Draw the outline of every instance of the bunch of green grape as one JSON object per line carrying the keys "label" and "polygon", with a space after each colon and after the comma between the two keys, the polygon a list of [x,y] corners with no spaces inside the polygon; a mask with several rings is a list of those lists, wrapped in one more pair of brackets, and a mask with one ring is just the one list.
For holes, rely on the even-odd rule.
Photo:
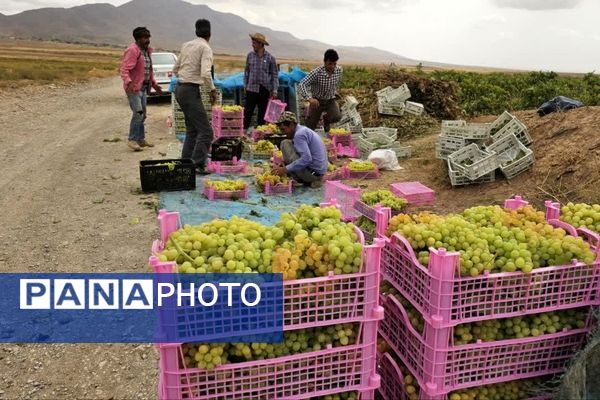
{"label": "bunch of green grape", "polygon": [[376,227],[376,226],[375,222],[364,216],[359,216],[359,217],[356,222],[356,226],[362,230],[362,231],[367,233],[371,235],[375,235]]}
{"label": "bunch of green grape", "polygon": [[316,397],[311,398],[311,400],[357,400],[358,398],[358,392],[354,391],[348,391],[350,392],[345,392],[337,394],[328,395],[324,396]]}
{"label": "bunch of green grape", "polygon": [[577,228],[584,227],[596,232],[600,232],[600,204],[595,204],[591,205],[583,203],[574,204],[569,202],[569,203],[562,207],[560,219],[576,227]]}
{"label": "bunch of green grape", "polygon": [[259,140],[254,147],[255,151],[257,151],[263,153],[265,152],[270,153],[274,150],[276,149],[276,147],[272,142],[265,140]]}
{"label": "bunch of green grape", "polygon": [[452,214],[445,216],[436,216],[425,213],[411,216],[399,215],[391,219],[388,228],[388,235],[398,232],[407,239],[417,254],[421,264],[427,266],[429,262],[429,248],[445,248],[450,251],[458,251],[460,255],[462,276],[478,276],[485,271],[498,272],[530,272],[535,268],[567,264],[574,258],[590,264],[595,260],[595,255],[582,238],[569,236],[563,229],[557,229],[545,222],[543,213],[537,212],[530,207],[525,207],[518,210],[506,210],[497,206],[467,208],[462,214]]}
{"label": "bunch of green grape", "polygon": [[263,173],[256,175],[256,185],[259,192],[264,192],[266,182],[268,182],[272,187],[278,184],[288,185],[289,179],[285,176],[281,176],[272,174],[270,170]]}
{"label": "bunch of green grape", "polygon": [[352,161],[347,164],[348,168],[353,171],[372,171],[375,169],[375,165],[373,162],[369,161]]}
{"label": "bunch of green grape", "polygon": [[212,180],[208,179],[204,181],[205,187],[212,187],[216,191],[238,191],[246,189],[246,183],[241,180]]}
{"label": "bunch of green grape", "polygon": [[[536,337],[547,334],[552,334],[566,330],[579,329],[586,327],[589,312],[589,308],[580,308],[508,318],[479,321],[457,325],[453,330],[453,345],[473,344],[479,341],[488,342],[509,339],[518,339],[526,337]],[[411,324],[419,333],[424,334],[424,319],[419,311],[393,287],[388,282],[384,281],[379,289],[382,294],[394,296],[402,305],[406,312]]]}
{"label": "bunch of green grape", "polygon": [[221,365],[251,361],[262,360],[308,352],[316,351],[330,347],[334,348],[356,344],[359,324],[347,323],[315,328],[297,330],[284,332],[284,337],[282,343],[214,343],[206,344],[198,343],[184,344],[182,347],[184,366],[188,368],[196,368],[211,370]]}
{"label": "bunch of green grape", "polygon": [[405,199],[397,196],[389,190],[378,190],[376,191],[366,192],[361,195],[361,201],[366,204],[372,206],[379,204],[384,207],[389,207],[392,211],[397,213],[402,211],[405,207],[407,203]]}

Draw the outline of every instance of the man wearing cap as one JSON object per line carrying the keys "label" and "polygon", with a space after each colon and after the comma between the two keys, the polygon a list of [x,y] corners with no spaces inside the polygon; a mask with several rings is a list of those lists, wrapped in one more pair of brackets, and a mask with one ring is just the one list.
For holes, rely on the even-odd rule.
{"label": "man wearing cap", "polygon": [[310,104],[308,116],[306,122],[306,126],[313,130],[316,128],[322,114],[326,113],[323,118],[325,132],[329,132],[330,124],[337,122],[341,119],[341,115],[338,104],[335,99],[336,92],[339,90],[343,71],[341,67],[336,64],[339,59],[338,53],[332,49],[328,49],[324,54],[324,65],[313,70],[298,84],[298,90],[301,96],[308,100]]}
{"label": "man wearing cap", "polygon": [[211,26],[209,21],[205,19],[198,19],[195,24],[195,31],[197,38],[182,44],[180,55],[172,69],[178,79],[175,91],[176,98],[184,114],[186,126],[186,135],[182,151],[182,158],[191,158],[196,165],[196,173],[204,175],[208,173],[205,169],[207,163],[208,153],[213,137],[213,132],[208,120],[208,116],[202,103],[200,91],[200,86],[206,87],[211,90],[210,95],[211,105],[216,102],[218,92],[214,85],[211,72],[213,65],[213,53],[208,43],[211,37]]}
{"label": "man wearing cap", "polygon": [[261,125],[265,124],[264,116],[267,108],[269,97],[273,98],[277,98],[278,80],[278,72],[275,57],[265,50],[265,46],[269,45],[264,35],[259,33],[250,34],[253,51],[248,53],[246,63],[244,75],[244,85],[246,96],[244,115],[244,129],[249,129],[252,116],[257,105],[258,107],[257,124]]}
{"label": "man wearing cap", "polygon": [[146,118],[146,110],[147,96],[150,91],[150,86],[155,89],[158,94],[162,94],[162,90],[154,78],[151,58],[152,50],[149,46],[151,36],[149,30],[145,27],[138,27],[133,30],[133,36],[136,41],[125,50],[120,68],[120,74],[123,81],[123,86],[127,95],[132,114],[128,138],[128,147],[134,151],[141,151],[143,147],[153,147],[154,145],[145,140],[145,133],[144,122]]}
{"label": "man wearing cap", "polygon": [[281,176],[289,175],[295,180],[313,188],[317,188],[322,186],[322,178],[327,171],[328,163],[327,152],[324,144],[320,136],[312,130],[304,126],[298,124],[294,113],[286,111],[278,119],[277,124],[281,130],[288,138],[282,141],[280,146],[285,166],[272,168],[274,173]]}

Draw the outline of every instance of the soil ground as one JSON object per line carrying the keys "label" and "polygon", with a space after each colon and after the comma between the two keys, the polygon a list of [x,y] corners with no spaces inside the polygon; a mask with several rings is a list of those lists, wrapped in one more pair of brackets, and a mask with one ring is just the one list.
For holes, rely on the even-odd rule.
{"label": "soil ground", "polygon": [[[3,228],[0,232],[0,272],[147,272],[147,259],[152,240],[158,237],[156,214],[158,196],[139,193],[139,160],[164,158],[169,143],[176,141],[164,125],[170,110],[170,102],[154,102],[149,106],[146,138],[157,146],[138,153],[127,151],[126,136],[130,112],[118,78],[92,80],[88,83],[66,86],[22,87],[18,91],[0,93],[0,159],[5,160],[0,180],[0,205],[4,211]],[[436,131],[408,143],[413,146],[413,157],[400,163],[404,170],[384,173],[382,179],[375,181],[353,182],[367,188],[385,188],[391,182],[419,180],[436,191],[436,212],[457,211],[476,204],[498,204],[511,195],[522,194],[539,206],[543,199],[598,201],[600,138],[598,132],[600,108],[586,108],[540,118],[533,112],[516,113],[530,128],[538,161],[532,170],[509,181],[502,178],[487,185],[451,188],[442,162],[433,158]],[[158,356],[152,345],[14,345],[0,345],[0,399],[144,399],[156,397]]]}

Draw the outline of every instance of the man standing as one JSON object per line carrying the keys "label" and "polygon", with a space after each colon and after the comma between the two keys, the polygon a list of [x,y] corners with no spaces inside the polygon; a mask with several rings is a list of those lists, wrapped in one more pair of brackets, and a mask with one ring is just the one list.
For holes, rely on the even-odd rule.
{"label": "man standing", "polygon": [[325,132],[329,132],[330,124],[337,122],[341,119],[341,114],[335,98],[336,93],[340,86],[342,74],[342,68],[336,65],[339,57],[336,51],[332,49],[328,49],[324,55],[324,66],[319,67],[310,72],[300,83],[298,89],[301,95],[308,100],[310,104],[308,117],[306,121],[306,126],[313,130],[316,128],[322,113],[326,112],[324,119],[324,128]]}
{"label": "man standing", "polygon": [[275,58],[265,50],[265,46],[269,45],[264,35],[260,33],[250,34],[253,51],[248,53],[246,63],[244,75],[244,85],[246,96],[244,115],[244,129],[247,130],[250,125],[252,116],[257,105],[258,107],[257,124],[261,125],[265,124],[264,116],[267,108],[269,97],[273,98],[277,98],[278,80],[278,72]]}
{"label": "man standing", "polygon": [[196,35],[198,38],[183,44],[181,50],[180,55],[173,69],[174,74],[179,78],[175,91],[176,98],[184,114],[186,126],[186,135],[182,151],[182,158],[191,158],[196,166],[196,173],[205,175],[209,173],[205,170],[207,162],[208,153],[213,137],[213,132],[208,120],[207,114],[202,103],[200,91],[200,86],[208,87],[211,91],[210,98],[213,105],[217,100],[217,90],[214,85],[211,73],[213,62],[213,53],[208,43],[211,36],[211,26],[209,20],[200,19],[195,22]]}
{"label": "man standing", "polygon": [[150,85],[154,88],[159,95],[162,94],[162,90],[156,82],[154,78],[151,58],[152,50],[149,46],[151,36],[149,30],[145,27],[138,27],[133,30],[133,35],[135,42],[125,50],[120,68],[120,73],[132,113],[128,138],[128,147],[134,151],[142,151],[142,147],[151,147],[155,146],[145,140],[145,133],[144,122],[146,118],[146,112],[147,96],[150,91]]}
{"label": "man standing", "polygon": [[289,175],[295,180],[313,188],[317,188],[322,186],[322,177],[327,172],[328,162],[327,152],[324,144],[320,136],[312,130],[304,126],[297,124],[297,120],[294,113],[286,111],[278,119],[277,124],[281,130],[287,137],[280,145],[285,166],[272,168],[274,173],[281,176]]}

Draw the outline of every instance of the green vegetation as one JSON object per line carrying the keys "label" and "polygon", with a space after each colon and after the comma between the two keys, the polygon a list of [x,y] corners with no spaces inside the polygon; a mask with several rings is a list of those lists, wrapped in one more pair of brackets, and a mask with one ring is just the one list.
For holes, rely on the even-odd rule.
{"label": "green vegetation", "polygon": [[346,67],[344,72],[343,87],[348,89],[369,88],[376,90],[389,84],[398,85],[404,80],[439,81],[458,84],[457,98],[458,106],[469,116],[492,114],[499,114],[505,110],[513,110],[534,109],[553,97],[561,95],[577,99],[590,106],[600,104],[600,76],[593,73],[589,73],[583,76],[560,75],[554,72],[507,73],[501,72],[484,73],[449,70],[441,70],[426,72],[420,69],[413,71],[396,68],[379,69],[360,67]]}

